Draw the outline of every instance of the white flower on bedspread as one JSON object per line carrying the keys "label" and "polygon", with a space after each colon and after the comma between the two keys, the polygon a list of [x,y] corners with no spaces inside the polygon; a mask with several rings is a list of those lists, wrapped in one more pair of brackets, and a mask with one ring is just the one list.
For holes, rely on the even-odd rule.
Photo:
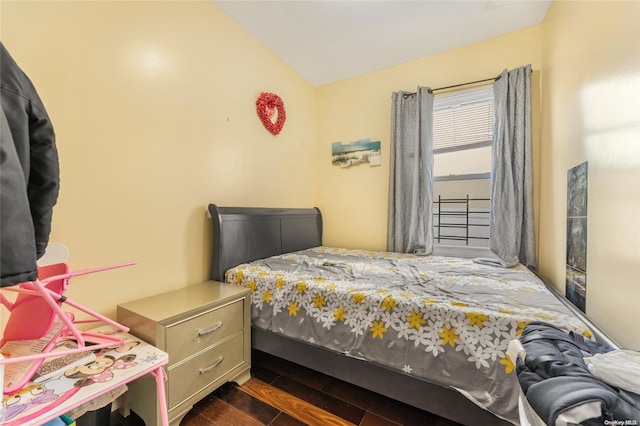
{"label": "white flower on bedspread", "polygon": [[486,360],[490,357],[490,354],[486,352],[480,347],[476,348],[471,352],[471,356],[467,360],[471,362],[474,362],[477,369],[481,367],[489,368],[489,364]]}
{"label": "white flower on bedspread", "polygon": [[514,319],[510,319],[508,330],[506,332],[502,332],[500,337],[504,340],[508,342],[514,339],[517,339],[522,332],[523,328],[524,328],[525,324],[524,322],[519,322]]}
{"label": "white flower on bedspread", "polygon": [[493,340],[488,339],[488,340],[482,342],[485,349],[485,353],[489,355],[492,361],[496,361],[496,359],[501,359],[505,357],[505,350],[507,349],[508,343],[504,345],[504,341],[502,341],[497,337]]}
{"label": "white flower on bedspread", "polygon": [[510,319],[502,317],[490,317],[487,321],[483,323],[483,329],[490,334],[494,334],[497,336],[501,336],[508,331],[509,327]]}
{"label": "white flower on bedspread", "polygon": [[431,353],[435,357],[444,352],[443,341],[440,337],[439,334],[442,329],[440,325],[435,328],[431,326],[424,327],[419,330],[410,330],[409,340],[414,342],[414,346],[417,347],[421,345],[425,347],[425,352]]}
{"label": "white flower on bedspread", "polygon": [[474,351],[480,340],[480,337],[478,333],[474,332],[474,330],[466,327],[463,327],[459,329],[460,342],[455,348],[456,351],[463,351],[467,355]]}
{"label": "white flower on bedspread", "polygon": [[409,331],[409,338],[408,336],[409,341],[414,341],[414,346],[417,347],[420,345],[426,345],[432,341],[432,337],[429,333],[425,333],[421,330],[417,330],[411,329]]}
{"label": "white flower on bedspread", "polygon": [[444,350],[441,339],[434,339],[429,341],[428,341],[425,346],[425,352],[430,353],[431,353],[432,356],[437,357],[440,353],[444,353],[445,350]]}
{"label": "white flower on bedspread", "polygon": [[322,324],[323,328],[325,328],[329,330],[334,326],[336,325],[333,313],[328,311],[324,311],[319,317],[319,320]]}
{"label": "white flower on bedspread", "polygon": [[493,339],[494,335],[493,331],[487,328],[484,327],[477,330],[476,329],[476,333],[478,337],[479,342],[482,344],[482,343]]}

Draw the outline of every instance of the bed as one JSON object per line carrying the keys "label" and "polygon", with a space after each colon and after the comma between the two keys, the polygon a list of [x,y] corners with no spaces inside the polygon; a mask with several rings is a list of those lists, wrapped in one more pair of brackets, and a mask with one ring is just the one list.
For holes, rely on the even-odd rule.
{"label": "bed", "polygon": [[512,362],[505,353],[508,342],[517,337],[526,323],[532,320],[549,321],[563,328],[612,344],[610,340],[554,290],[522,266],[505,269],[475,263],[468,259],[344,249],[322,246],[322,216],[319,209],[289,209],[221,207],[211,204],[209,208],[213,222],[211,279],[247,286],[252,292],[252,344],[253,348],[294,362],[460,423],[470,425],[518,424],[516,379]]}

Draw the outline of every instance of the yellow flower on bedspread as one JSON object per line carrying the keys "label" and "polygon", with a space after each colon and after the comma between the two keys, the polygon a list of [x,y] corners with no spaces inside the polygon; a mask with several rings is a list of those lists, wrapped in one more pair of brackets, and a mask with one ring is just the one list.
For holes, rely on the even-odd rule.
{"label": "yellow flower on bedspread", "polygon": [[339,308],[334,311],[334,320],[337,321],[343,321],[345,320],[345,316],[347,313],[347,312],[344,307],[340,306]]}
{"label": "yellow flower on bedspread", "polygon": [[535,315],[535,316],[542,319],[546,321],[551,321],[557,318],[555,316],[543,313],[539,313]]}
{"label": "yellow flower on bedspread", "polygon": [[297,316],[297,314],[300,308],[298,305],[298,302],[293,301],[295,302],[290,302],[288,306],[288,312],[290,316]]}
{"label": "yellow flower on bedspread", "polygon": [[479,328],[483,328],[484,324],[484,322],[489,320],[489,317],[479,312],[469,312],[471,313],[466,313],[465,316],[469,319],[469,323],[467,323],[471,326],[477,325]]}
{"label": "yellow flower on bedspread", "polygon": [[355,304],[360,304],[366,299],[366,295],[362,293],[356,293],[352,294],[352,299]]}
{"label": "yellow flower on bedspread", "polygon": [[443,339],[442,343],[442,347],[448,344],[452,347],[455,347],[456,343],[456,341],[460,339],[459,338],[456,334],[456,330],[457,331],[455,327],[450,328],[446,326],[444,326],[442,332],[438,335]]}
{"label": "yellow flower on bedspread", "polygon": [[419,330],[426,321],[423,317],[423,313],[421,312],[416,312],[412,310],[410,315],[406,317],[406,321],[407,320],[409,324],[408,325],[409,328],[414,328]]}
{"label": "yellow flower on bedspread", "polygon": [[243,279],[244,275],[242,271],[236,271],[235,275],[236,277],[237,282],[241,282]]}
{"label": "yellow flower on bedspread", "polygon": [[529,321],[517,321],[517,328],[516,335],[519,336],[522,334],[524,328]]}
{"label": "yellow flower on bedspread", "polygon": [[314,307],[319,309],[323,307],[326,303],[324,297],[324,295],[318,293],[312,298],[313,304]]}
{"label": "yellow flower on bedspread", "polygon": [[385,309],[388,313],[389,312],[394,308],[396,307],[396,303],[394,298],[392,297],[386,297],[381,303],[381,307]]}
{"label": "yellow flower on bedspread", "polygon": [[388,329],[384,327],[384,321],[374,321],[373,326],[368,330],[372,332],[372,337],[374,338],[378,337],[383,340],[384,334],[387,330]]}
{"label": "yellow flower on bedspread", "polygon": [[299,294],[304,294],[307,288],[307,283],[303,282],[298,282],[296,286],[296,289]]}
{"label": "yellow flower on bedspread", "polygon": [[281,290],[284,286],[286,283],[285,279],[281,277],[278,277],[276,281],[276,287]]}
{"label": "yellow flower on bedspread", "polygon": [[271,290],[266,290],[263,294],[262,300],[265,302],[269,303],[270,302],[272,298],[272,294]]}
{"label": "yellow flower on bedspread", "polygon": [[249,288],[251,293],[254,293],[256,289],[256,285],[255,281],[249,281],[251,282],[247,283],[246,287]]}
{"label": "yellow flower on bedspread", "polygon": [[505,373],[508,374],[512,373],[514,370],[514,364],[511,360],[508,354],[505,354],[505,358],[502,359],[498,362],[502,365],[505,366]]}

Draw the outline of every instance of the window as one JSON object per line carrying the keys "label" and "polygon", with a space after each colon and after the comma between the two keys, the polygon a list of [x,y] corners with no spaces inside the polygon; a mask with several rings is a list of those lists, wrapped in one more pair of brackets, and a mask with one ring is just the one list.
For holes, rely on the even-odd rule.
{"label": "window", "polygon": [[493,135],[493,86],[485,86],[449,94],[437,95],[434,99],[434,176],[433,188],[434,206],[434,253],[462,256],[475,256],[482,253],[489,245],[489,207],[491,172],[491,147]]}

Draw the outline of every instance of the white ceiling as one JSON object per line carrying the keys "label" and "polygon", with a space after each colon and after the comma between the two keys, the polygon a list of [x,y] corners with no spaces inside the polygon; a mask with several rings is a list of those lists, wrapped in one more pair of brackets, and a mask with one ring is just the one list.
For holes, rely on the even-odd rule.
{"label": "white ceiling", "polygon": [[547,12],[552,0],[468,1],[422,0],[407,1],[401,0],[285,0],[275,1],[211,0],[220,8],[313,85],[318,86],[392,66],[541,23]]}

